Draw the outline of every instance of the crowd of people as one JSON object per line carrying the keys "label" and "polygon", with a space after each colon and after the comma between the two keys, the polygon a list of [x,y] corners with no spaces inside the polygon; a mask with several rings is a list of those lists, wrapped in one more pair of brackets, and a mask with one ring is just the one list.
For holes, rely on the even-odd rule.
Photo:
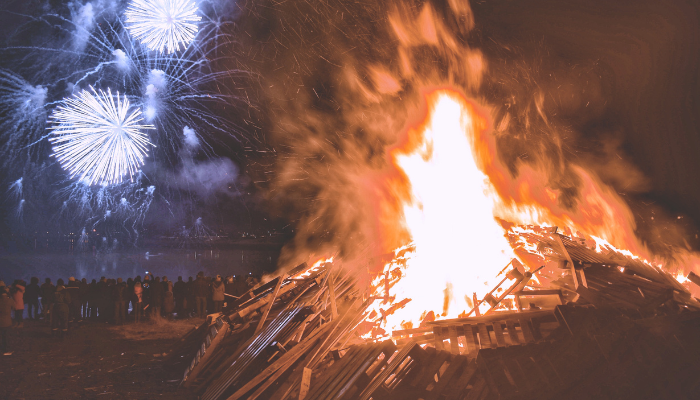
{"label": "crowd of people", "polygon": [[190,276],[186,282],[180,275],[176,281],[169,280],[167,276],[158,277],[147,273],[144,277],[108,279],[104,277],[88,282],[86,278],[77,281],[74,277],[69,278],[67,283],[61,278],[54,284],[49,277],[40,286],[38,278],[32,277],[28,285],[24,280],[16,280],[8,287],[0,278],[0,319],[1,353],[11,355],[8,342],[8,333],[11,328],[23,328],[25,316],[30,320],[47,320],[53,334],[61,336],[68,331],[69,323],[86,319],[123,325],[128,319],[140,324],[145,318],[203,318],[208,314],[222,311],[225,302],[234,300],[259,283],[259,278],[250,275],[244,276],[210,277],[199,271],[195,279]]}

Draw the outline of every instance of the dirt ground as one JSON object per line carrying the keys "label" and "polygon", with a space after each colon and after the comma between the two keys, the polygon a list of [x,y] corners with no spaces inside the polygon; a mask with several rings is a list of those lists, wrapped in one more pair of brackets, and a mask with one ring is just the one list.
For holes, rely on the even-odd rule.
{"label": "dirt ground", "polygon": [[23,328],[12,328],[9,339],[13,354],[9,356],[0,355],[0,399],[155,399],[191,399],[195,397],[178,387],[184,370],[180,368],[169,368],[163,357],[178,339],[204,321],[199,319],[168,321],[160,319],[139,324],[131,323],[121,326],[90,321],[72,325],[70,331],[64,338],[52,337],[45,321],[25,321]]}

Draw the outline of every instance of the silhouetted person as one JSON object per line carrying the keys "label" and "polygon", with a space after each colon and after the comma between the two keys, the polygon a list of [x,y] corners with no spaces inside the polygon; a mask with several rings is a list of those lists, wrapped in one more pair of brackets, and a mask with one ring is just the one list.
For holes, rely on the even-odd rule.
{"label": "silhouetted person", "polygon": [[68,329],[69,310],[70,310],[69,306],[71,303],[71,296],[68,290],[63,286],[63,282],[60,278],[57,283],[56,291],[54,295],[54,300],[52,314],[53,314],[52,321],[52,333],[60,333],[61,337]]}
{"label": "silhouetted person", "polygon": [[87,318],[89,314],[88,312],[89,292],[89,286],[86,278],[82,278],[80,282],[78,283],[79,287],[79,293],[81,304],[80,314],[83,318]]}
{"label": "silhouetted person", "polygon": [[127,298],[127,285],[122,280],[122,278],[117,278],[116,284],[113,288],[114,316],[116,324],[123,324],[126,318],[126,307],[128,303]]}
{"label": "silhouetted person", "polygon": [[98,306],[98,288],[97,281],[93,278],[89,285],[88,290],[88,313],[90,318],[94,320],[97,316]]}
{"label": "silhouetted person", "polygon": [[80,311],[81,307],[80,291],[79,282],[74,277],[70,277],[69,282],[67,288],[71,289],[70,290],[71,303],[70,304],[70,314],[69,316],[70,320],[77,320],[81,319]]}
{"label": "silhouetted person", "polygon": [[135,318],[135,323],[140,323],[143,316],[144,309],[143,296],[143,288],[142,283],[140,280],[140,276],[138,276],[134,282],[133,292],[134,298],[133,297],[134,306],[134,310],[133,310]]}
{"label": "silhouetted person", "polygon": [[209,293],[209,289],[206,281],[202,272],[199,272],[197,277],[193,284],[193,288],[196,306],[196,313],[199,318],[204,318],[206,314],[206,307],[207,297]]}
{"label": "silhouetted person", "polygon": [[162,308],[164,293],[164,289],[159,277],[155,277],[154,281],[151,283],[150,290],[150,303],[151,310],[150,312],[153,317],[160,317],[160,315]]}
{"label": "silhouetted person", "polygon": [[163,300],[163,310],[165,315],[168,319],[172,319],[172,315],[174,310],[174,300],[173,287],[174,287],[172,282],[167,280],[167,277],[164,277],[163,285],[165,290]]}
{"label": "silhouetted person", "polygon": [[44,317],[47,320],[51,309],[51,306],[53,302],[53,296],[56,288],[51,282],[51,278],[46,278],[45,283],[41,285],[40,289],[41,295],[41,301]]}
{"label": "silhouetted person", "polygon": [[32,277],[29,285],[27,285],[24,295],[24,303],[27,304],[27,319],[39,319],[39,297],[40,293],[39,280],[37,277]]}
{"label": "silhouetted person", "polygon": [[12,325],[12,317],[13,301],[10,297],[6,287],[3,282],[0,286],[0,351],[5,355],[11,355],[8,340],[9,331]]}
{"label": "silhouetted person", "polygon": [[186,303],[185,308],[187,311],[188,316],[192,314],[195,310],[196,306],[195,301],[194,282],[192,277],[189,277],[186,286],[187,291],[186,294]]}
{"label": "silhouetted person", "polygon": [[182,280],[182,276],[178,276],[178,279],[173,286],[173,294],[175,301],[175,309],[179,318],[182,318],[184,315],[184,306],[186,295],[186,283]]}
{"label": "silhouetted person", "polygon": [[225,284],[224,284],[221,276],[217,274],[216,278],[212,284],[213,313],[221,312],[225,296]]}

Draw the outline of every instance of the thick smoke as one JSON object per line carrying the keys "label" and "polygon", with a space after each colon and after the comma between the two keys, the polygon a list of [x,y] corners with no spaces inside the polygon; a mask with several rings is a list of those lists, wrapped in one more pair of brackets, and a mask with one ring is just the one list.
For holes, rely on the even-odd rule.
{"label": "thick smoke", "polygon": [[[368,4],[333,1],[312,5],[301,2],[247,3],[242,31],[251,38],[248,64],[259,73],[262,103],[269,111],[266,127],[274,160],[262,160],[249,166],[277,216],[296,222],[296,236],[279,261],[285,267],[314,255],[340,254],[349,259],[363,251],[373,257],[407,239],[403,237],[387,237],[382,225],[395,222],[400,209],[378,210],[379,199],[391,200],[384,204],[398,204],[408,195],[391,186],[393,172],[385,154],[400,142],[403,131],[421,117],[421,90],[446,86],[460,90],[490,110],[494,138],[500,161],[514,182],[530,173],[537,174],[543,186],[557,194],[554,211],[576,213],[587,196],[596,195],[623,204],[618,194],[608,184],[632,194],[649,189],[648,179],[628,161],[612,122],[607,129],[589,129],[608,122],[615,89],[615,75],[604,65],[593,60],[583,64],[551,55],[547,44],[536,38],[521,39],[505,26],[511,42],[528,43],[521,48],[480,26],[467,1],[454,0],[429,2],[381,2]],[[636,240],[636,217],[624,206],[614,222],[621,227],[621,241]],[[486,5],[480,5],[485,13],[497,14]]]}

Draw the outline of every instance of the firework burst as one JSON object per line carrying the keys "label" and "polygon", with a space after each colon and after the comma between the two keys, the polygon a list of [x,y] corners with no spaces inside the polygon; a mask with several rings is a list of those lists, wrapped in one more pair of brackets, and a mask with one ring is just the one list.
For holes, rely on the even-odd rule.
{"label": "firework burst", "polygon": [[133,0],[129,5],[125,13],[127,28],[132,35],[150,49],[155,51],[171,53],[180,50],[180,45],[185,50],[192,41],[198,30],[196,23],[202,19],[196,14],[198,9],[192,0]]}
{"label": "firework burst", "polygon": [[106,93],[101,90],[97,91],[91,87],[92,92],[84,90],[75,96],[64,100],[64,104],[58,107],[50,117],[52,135],[49,139],[53,147],[54,155],[58,160],[62,167],[70,172],[71,178],[78,176],[89,185],[96,184],[108,185],[120,183],[128,173],[130,181],[143,163],[151,143],[147,135],[142,130],[155,128],[150,125],[141,125],[142,118],[140,108],[130,110],[130,104],[126,96],[120,97],[118,92],[114,97],[109,88]]}

